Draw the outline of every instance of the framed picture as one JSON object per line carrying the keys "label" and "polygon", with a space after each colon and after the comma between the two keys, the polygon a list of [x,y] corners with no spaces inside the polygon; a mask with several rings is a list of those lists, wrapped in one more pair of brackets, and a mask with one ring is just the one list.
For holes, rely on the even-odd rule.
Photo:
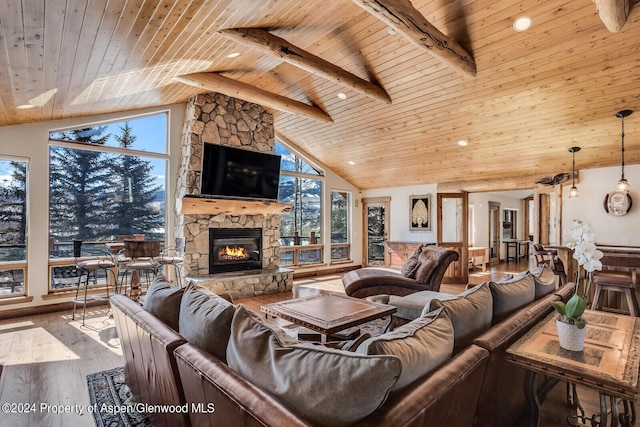
{"label": "framed picture", "polygon": [[410,195],[410,208],[409,215],[410,231],[431,231],[431,195]]}

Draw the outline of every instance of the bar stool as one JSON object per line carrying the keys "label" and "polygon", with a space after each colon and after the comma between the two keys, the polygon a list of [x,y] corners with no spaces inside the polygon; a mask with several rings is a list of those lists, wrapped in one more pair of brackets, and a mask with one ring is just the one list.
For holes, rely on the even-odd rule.
{"label": "bar stool", "polygon": [[593,273],[592,283],[596,285],[591,310],[602,310],[602,302],[604,295],[603,291],[608,291],[622,293],[625,295],[630,315],[636,317],[640,317],[640,308],[635,291],[637,285],[636,268],[640,267],[640,257],[635,256],[613,255],[605,255],[601,260],[603,267],[603,271],[597,271]]}
{"label": "bar stool", "polygon": [[182,287],[180,267],[182,266],[184,261],[185,239],[184,237],[177,237],[175,240],[175,247],[168,247],[163,249],[158,257],[154,259],[159,265],[158,269],[165,266],[174,266],[176,277],[176,282],[178,287]]}
{"label": "bar stool", "polygon": [[158,256],[160,252],[160,240],[124,240],[124,258],[118,265],[124,274],[123,275],[122,285],[126,284],[127,278],[130,274],[131,278],[128,287],[129,297],[136,302],[140,294],[140,275],[144,274],[147,283],[151,282],[151,276],[155,276],[159,264],[154,258]]}
{"label": "bar stool", "polygon": [[[83,304],[82,326],[85,326],[86,309],[89,281],[92,274],[94,283],[97,283],[97,271],[104,271],[106,279],[106,298],[109,299],[109,272],[112,274],[116,293],[118,292],[117,283],[117,278],[115,273],[116,263],[112,255],[106,251],[102,251],[98,249],[88,250],[82,248],[83,240],[73,240],[73,253],[77,270],[79,274],[75,298],[73,300],[73,304],[72,319],[75,320],[75,313],[77,304]],[[82,278],[85,274],[84,287],[84,298],[78,299],[80,289],[83,283]],[[96,296],[95,300],[101,299],[101,296]]]}

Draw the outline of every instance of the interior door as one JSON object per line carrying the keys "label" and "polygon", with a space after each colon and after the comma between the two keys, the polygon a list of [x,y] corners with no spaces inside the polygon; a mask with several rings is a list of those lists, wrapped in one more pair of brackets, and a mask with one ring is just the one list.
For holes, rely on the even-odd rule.
{"label": "interior door", "polygon": [[468,193],[464,192],[462,193],[438,193],[437,197],[438,201],[438,222],[437,233],[438,245],[444,247],[454,250],[459,253],[459,259],[451,264],[447,270],[443,279],[443,283],[468,284]]}
{"label": "interior door", "polygon": [[500,259],[500,248],[501,244],[500,233],[501,228],[500,211],[501,204],[498,202],[488,201],[489,217],[489,265],[495,265],[499,263]]}
{"label": "interior door", "polygon": [[548,186],[536,188],[534,190],[534,242],[546,245],[561,245],[561,230],[562,226],[561,222],[562,214],[562,187],[558,185],[556,186]]}
{"label": "interior door", "polygon": [[363,254],[363,266],[385,266],[385,243],[389,234],[389,208],[390,198],[366,198],[362,200],[363,206],[363,227],[365,231],[364,235]]}

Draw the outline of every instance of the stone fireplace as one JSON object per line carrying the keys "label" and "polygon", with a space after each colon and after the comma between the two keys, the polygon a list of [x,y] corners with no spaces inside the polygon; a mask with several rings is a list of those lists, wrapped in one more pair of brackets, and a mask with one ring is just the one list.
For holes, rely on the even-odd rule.
{"label": "stone fireplace", "polygon": [[[293,270],[280,268],[279,248],[280,222],[278,210],[272,209],[276,204],[246,200],[225,200],[200,198],[201,173],[203,146],[205,142],[269,153],[273,153],[275,143],[272,114],[259,105],[220,94],[202,94],[190,99],[186,109],[182,145],[182,157],[176,194],[176,237],[185,237],[184,273],[187,278],[218,293],[227,292],[236,298],[292,289]],[[221,239],[225,246],[230,243],[228,233],[235,230],[241,244],[252,254],[239,256],[229,247],[231,254],[222,256],[217,253],[222,243],[214,240],[222,233]],[[246,233],[253,233],[253,237],[247,237]]]}

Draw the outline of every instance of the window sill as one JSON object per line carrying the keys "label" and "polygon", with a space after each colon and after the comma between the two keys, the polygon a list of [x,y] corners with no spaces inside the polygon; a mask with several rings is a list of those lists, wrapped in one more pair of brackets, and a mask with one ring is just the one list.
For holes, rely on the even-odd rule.
{"label": "window sill", "polygon": [[33,296],[18,296],[14,297],[8,297],[0,299],[0,306],[15,304],[28,303],[33,301]]}

